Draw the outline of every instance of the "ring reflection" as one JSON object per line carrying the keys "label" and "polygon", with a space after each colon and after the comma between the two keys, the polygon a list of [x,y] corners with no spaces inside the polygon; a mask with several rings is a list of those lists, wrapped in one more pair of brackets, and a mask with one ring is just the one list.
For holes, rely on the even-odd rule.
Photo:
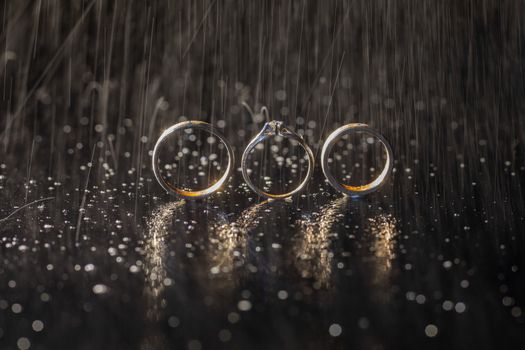
{"label": "ring reflection", "polygon": [[[333,246],[335,240],[344,238],[343,236],[339,237],[336,232],[341,232],[335,226],[344,225],[347,220],[353,217],[347,216],[351,199],[346,196],[337,199],[322,207],[318,213],[313,214],[311,218],[299,221],[301,229],[294,242],[293,249],[295,267],[302,278],[312,279],[317,287],[331,288],[334,255],[337,254],[337,248]],[[367,212],[366,209],[361,218],[365,220],[362,225],[354,226],[362,232],[358,235],[369,244],[363,262],[371,276],[370,282],[376,290],[385,289],[389,282],[389,278],[392,267],[392,263],[395,258],[395,241],[397,234],[396,221],[393,215],[380,211]]]}
{"label": "ring reflection", "polygon": [[296,267],[300,274],[304,278],[313,278],[315,282],[321,286],[328,287],[330,283],[332,268],[333,253],[331,250],[331,234],[333,226],[344,209],[349,199],[345,196],[337,199],[326,205],[321,208],[318,214],[314,216],[312,220],[301,220],[300,224],[302,228],[298,238],[295,243],[293,249]]}
{"label": "ring reflection", "polygon": [[396,219],[391,214],[383,213],[380,213],[368,219],[369,223],[369,232],[371,236],[370,250],[373,255],[371,258],[371,266],[370,270],[372,289],[374,292],[372,297],[381,300],[388,300],[391,293],[390,287],[392,271],[392,264],[396,256],[395,251],[395,242],[398,232],[396,227],[397,223]]}
{"label": "ring reflection", "polygon": [[[245,266],[250,256],[249,239],[250,232],[257,228],[271,208],[277,206],[284,205],[282,201],[267,200],[253,205],[241,212],[236,220],[230,223],[226,223],[219,226],[215,229],[210,238],[210,245],[208,251],[208,260],[211,267],[210,272],[217,282],[218,278],[224,283],[224,287],[231,286],[232,283],[236,283],[242,276],[241,272],[246,272],[246,269],[240,270],[238,268]],[[221,287],[217,283],[214,287]]]}
{"label": "ring reflection", "polygon": [[[170,255],[174,255],[174,234],[188,232],[190,227],[182,229],[173,225],[172,220],[176,217],[186,217],[192,213],[183,212],[184,209],[195,209],[201,219],[203,213],[213,213],[208,224],[212,227],[221,225],[226,221],[225,216],[206,206],[194,208],[197,203],[189,203],[183,200],[163,204],[155,210],[147,220],[147,231],[144,240],[144,262],[145,282],[144,294],[147,300],[147,318],[151,320],[158,320],[161,314],[161,310],[166,306],[166,302],[164,298],[164,293],[165,288],[175,283],[173,273],[171,277],[167,275],[167,261]],[[170,252],[167,251],[171,247]]]}

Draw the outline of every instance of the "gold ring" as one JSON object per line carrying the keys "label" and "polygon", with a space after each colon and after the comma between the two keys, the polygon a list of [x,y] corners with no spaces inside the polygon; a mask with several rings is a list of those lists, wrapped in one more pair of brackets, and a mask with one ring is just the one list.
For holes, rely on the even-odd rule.
{"label": "gold ring", "polygon": [[[218,190],[227,180],[230,175],[233,168],[234,158],[234,154],[231,146],[225,137],[218,130],[208,123],[200,121],[185,121],[174,125],[169,128],[162,133],[154,147],[152,159],[152,166],[155,177],[161,186],[167,191],[175,194],[181,197],[189,199],[198,199],[208,196]],[[174,186],[174,185],[166,181],[160,174],[159,161],[159,153],[160,145],[165,141],[168,136],[177,131],[191,128],[203,130],[217,137],[226,147],[228,158],[228,164],[226,170],[219,180],[209,187],[202,190],[193,191]]]}
{"label": "gold ring", "polygon": [[[382,186],[392,170],[393,166],[393,153],[391,147],[384,137],[377,131],[366,124],[356,123],[350,123],[337,129],[329,135],[323,146],[321,156],[321,164],[323,173],[331,185],[340,192],[353,196],[361,196],[376,191]],[[333,147],[339,138],[345,135],[358,132],[362,132],[373,136],[378,139],[386,150],[386,160],[385,165],[379,176],[368,184],[357,186],[346,185],[338,182],[330,171],[328,164],[329,155]]]}

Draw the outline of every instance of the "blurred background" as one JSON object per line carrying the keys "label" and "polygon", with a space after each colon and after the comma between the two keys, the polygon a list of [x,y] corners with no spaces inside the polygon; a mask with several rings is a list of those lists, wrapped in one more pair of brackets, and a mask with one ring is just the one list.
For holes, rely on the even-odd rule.
{"label": "blurred background", "polygon": [[[35,349],[292,348],[503,348],[522,345],[525,339],[523,307],[524,283],[525,87],[525,3],[518,0],[441,1],[411,0],[240,1],[6,0],[0,6],[0,349]],[[267,119],[260,109],[266,105],[271,119],[279,120],[306,139],[318,163],[323,140],[336,128],[350,122],[366,123],[381,132],[392,146],[395,158],[393,173],[380,191],[363,198],[347,198],[328,186],[318,164],[307,188],[288,201],[266,202],[243,184],[239,167],[242,152]],[[206,120],[223,133],[234,147],[236,159],[232,179],[217,193],[204,201],[184,202],[164,192],[151,172],[151,152],[163,129],[183,120]],[[163,175],[187,188],[205,188],[219,176],[227,161],[219,140],[191,131],[177,135],[163,146]],[[251,179],[266,190],[287,192],[299,183],[306,169],[303,150],[295,143],[275,137],[251,153]],[[359,134],[337,143],[332,155],[335,176],[348,184],[364,184],[380,171],[385,159],[377,140]]]}

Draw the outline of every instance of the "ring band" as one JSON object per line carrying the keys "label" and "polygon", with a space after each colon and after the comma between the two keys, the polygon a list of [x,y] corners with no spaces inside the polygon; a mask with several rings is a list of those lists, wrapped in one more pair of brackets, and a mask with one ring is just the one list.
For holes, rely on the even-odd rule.
{"label": "ring band", "polygon": [[[336,189],[342,193],[354,196],[364,195],[375,191],[382,186],[392,170],[393,166],[393,153],[391,147],[384,137],[377,131],[366,124],[356,123],[351,123],[340,127],[330,134],[323,145],[321,156],[321,164],[323,173],[331,185]],[[358,186],[354,186],[342,184],[337,181],[329,169],[328,162],[330,152],[338,139],[345,135],[358,132],[362,132],[373,136],[381,142],[386,151],[386,162],[384,167],[379,176],[371,182],[367,184]]]}
{"label": "ring band", "polygon": [[[167,191],[184,198],[196,199],[208,196],[219,189],[227,180],[233,168],[234,158],[234,154],[231,146],[225,137],[215,128],[211,124],[201,121],[186,121],[175,124],[164,131],[155,145],[152,158],[152,166],[155,177],[161,186]],[[186,190],[177,187],[167,182],[160,174],[159,159],[159,153],[160,145],[164,142],[166,138],[174,132],[190,128],[202,130],[207,132],[216,137],[225,145],[228,157],[228,165],[225,172],[218,181],[206,189],[194,191]]]}
{"label": "ring band", "polygon": [[[289,197],[301,190],[307,183],[312,176],[314,165],[314,156],[312,151],[300,135],[286,128],[282,121],[273,121],[265,123],[265,124],[260,132],[253,138],[245,149],[242,156],[241,165],[243,177],[246,183],[253,191],[262,196],[271,199],[281,199]],[[298,187],[291,191],[283,194],[271,194],[260,189],[254,185],[249,176],[247,163],[250,152],[260,143],[273,136],[281,136],[298,142],[306,152],[308,159],[308,169],[305,178]]]}

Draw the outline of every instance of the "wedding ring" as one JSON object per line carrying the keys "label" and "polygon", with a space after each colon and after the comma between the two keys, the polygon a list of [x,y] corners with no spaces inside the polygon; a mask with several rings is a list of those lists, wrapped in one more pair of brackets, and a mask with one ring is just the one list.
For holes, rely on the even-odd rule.
{"label": "wedding ring", "polygon": [[[314,164],[314,157],[313,153],[301,136],[290,130],[285,127],[282,121],[272,121],[265,123],[262,129],[250,142],[243,153],[241,162],[242,174],[246,183],[253,191],[262,196],[271,199],[281,199],[289,197],[303,189],[311,177],[313,172]],[[248,171],[248,164],[247,164],[250,153],[258,144],[274,136],[280,136],[295,141],[305,150],[308,160],[308,169],[305,177],[298,187],[289,192],[281,194],[272,194],[264,191],[254,185],[249,176]]]}
{"label": "wedding ring", "polygon": [[[152,168],[155,176],[160,185],[167,191],[175,194],[181,197],[191,199],[196,199],[206,197],[219,189],[226,181],[230,175],[233,168],[234,158],[234,154],[232,148],[226,138],[215,128],[211,124],[201,121],[194,121],[186,121],[175,124],[162,133],[154,147],[152,159]],[[225,146],[228,158],[228,165],[223,175],[212,185],[206,189],[193,191],[184,189],[176,186],[168,182],[161,176],[159,164],[159,151],[162,144],[170,135],[177,131],[182,131],[186,129],[197,129],[205,131],[218,138]]]}
{"label": "wedding ring", "polygon": [[[361,196],[375,191],[382,186],[392,170],[393,166],[393,153],[391,147],[384,137],[378,132],[366,124],[356,123],[352,123],[340,127],[329,135],[323,146],[321,156],[321,164],[323,173],[331,185],[340,192],[353,196]],[[339,139],[345,135],[359,132],[371,135],[379,140],[383,146],[386,152],[386,160],[385,165],[378,177],[368,184],[357,186],[346,185],[338,182],[330,171],[328,163],[330,153],[333,147]]]}

